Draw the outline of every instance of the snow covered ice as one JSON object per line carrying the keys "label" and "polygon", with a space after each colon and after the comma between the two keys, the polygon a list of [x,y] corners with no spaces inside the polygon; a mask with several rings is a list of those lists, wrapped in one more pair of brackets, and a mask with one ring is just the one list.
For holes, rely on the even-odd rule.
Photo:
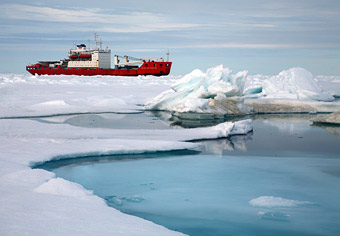
{"label": "snow covered ice", "polygon": [[262,86],[262,91],[264,95],[268,98],[288,98],[302,100],[310,100],[330,102],[334,100],[334,97],[328,92],[323,91],[314,79],[311,73],[305,69],[301,68],[294,68],[280,72],[277,76],[273,76],[268,79],[264,80]]}
{"label": "snow covered ice", "polygon": [[[61,119],[48,116],[66,114],[75,114],[103,112],[130,113],[142,112],[144,103],[176,81],[179,77],[112,77],[44,76],[38,77],[27,75],[1,74],[0,79],[0,146],[2,152],[0,156],[0,197],[1,209],[0,230],[2,235],[19,235],[24,233],[28,235],[163,235],[183,235],[137,217],[127,215],[107,206],[105,201],[80,185],[56,177],[53,173],[38,169],[31,169],[32,165],[50,160],[104,155],[150,153],[161,151],[195,149],[200,145],[186,141],[191,140],[220,138],[251,131],[252,127],[251,119],[234,123],[228,122],[211,127],[186,130],[182,129],[153,130],[141,129],[112,129],[77,127],[59,122],[48,122]],[[34,118],[47,117],[44,122],[37,122]]]}
{"label": "snow covered ice", "polygon": [[0,116],[4,117],[43,116],[74,113],[107,112],[116,112],[125,113],[134,112],[141,109],[139,105],[150,99],[162,90],[168,88],[169,84],[173,83],[177,80],[176,76],[168,78],[146,77],[126,78],[122,77],[96,76],[92,77],[80,76],[36,76],[16,74],[5,74],[0,76],[1,97],[2,101],[0,105]]}

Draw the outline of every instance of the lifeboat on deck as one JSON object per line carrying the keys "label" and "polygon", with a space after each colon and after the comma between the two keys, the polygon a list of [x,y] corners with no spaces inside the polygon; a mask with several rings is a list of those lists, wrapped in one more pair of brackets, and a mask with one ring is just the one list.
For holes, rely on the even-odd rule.
{"label": "lifeboat on deck", "polygon": [[80,54],[79,57],[82,58],[91,58],[91,54]]}

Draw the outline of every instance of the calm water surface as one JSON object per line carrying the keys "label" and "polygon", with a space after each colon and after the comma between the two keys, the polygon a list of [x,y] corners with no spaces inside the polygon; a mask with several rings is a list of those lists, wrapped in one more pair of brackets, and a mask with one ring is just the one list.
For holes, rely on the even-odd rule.
{"label": "calm water surface", "polygon": [[[102,157],[94,157],[50,162],[38,167],[53,171],[58,176],[81,184],[106,200],[108,205],[127,213],[141,217],[175,230],[194,236],[225,235],[340,235],[340,128],[311,126],[308,115],[267,115],[254,117],[254,132],[244,136],[235,136],[228,139],[201,141],[202,146],[200,152],[171,152],[148,155],[129,155]],[[180,125],[179,120],[163,122],[157,119],[150,113],[146,119],[141,118],[148,127],[169,128]],[[114,128],[112,117],[96,117],[94,128],[102,126]],[[85,117],[73,118],[73,125],[85,126],[89,120]],[[185,126],[195,126],[189,121],[184,121]],[[103,123],[99,122],[102,118],[107,120]],[[124,122],[119,120],[121,128]]]}

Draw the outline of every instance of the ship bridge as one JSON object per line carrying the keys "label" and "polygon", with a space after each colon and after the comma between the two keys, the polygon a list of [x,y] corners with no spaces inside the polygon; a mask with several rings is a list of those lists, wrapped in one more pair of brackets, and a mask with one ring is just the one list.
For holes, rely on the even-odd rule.
{"label": "ship bridge", "polygon": [[69,50],[69,56],[68,67],[95,67],[99,68],[108,69],[111,67],[111,50],[107,47],[104,49],[102,49],[102,43],[100,40],[100,48],[97,48],[97,34],[95,34],[95,45],[93,49],[87,49],[85,44],[80,44],[75,46],[77,47]]}

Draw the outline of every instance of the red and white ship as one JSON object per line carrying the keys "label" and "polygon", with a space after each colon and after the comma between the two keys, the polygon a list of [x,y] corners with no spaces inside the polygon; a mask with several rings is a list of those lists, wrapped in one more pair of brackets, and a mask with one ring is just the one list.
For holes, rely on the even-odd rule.
{"label": "red and white ship", "polygon": [[169,62],[169,53],[167,53],[167,62],[162,58],[135,58],[128,56],[122,56],[114,55],[114,68],[111,68],[111,51],[107,46],[106,49],[102,49],[102,44],[100,41],[100,47],[97,49],[97,34],[95,34],[95,44],[93,49],[87,49],[85,44],[77,45],[75,49],[70,49],[68,57],[69,58],[58,61],[40,61],[35,64],[26,66],[26,70],[32,74],[43,75],[89,75],[87,76],[96,75],[130,76],[147,75],[153,75],[158,76],[167,75],[170,73],[172,62]]}

